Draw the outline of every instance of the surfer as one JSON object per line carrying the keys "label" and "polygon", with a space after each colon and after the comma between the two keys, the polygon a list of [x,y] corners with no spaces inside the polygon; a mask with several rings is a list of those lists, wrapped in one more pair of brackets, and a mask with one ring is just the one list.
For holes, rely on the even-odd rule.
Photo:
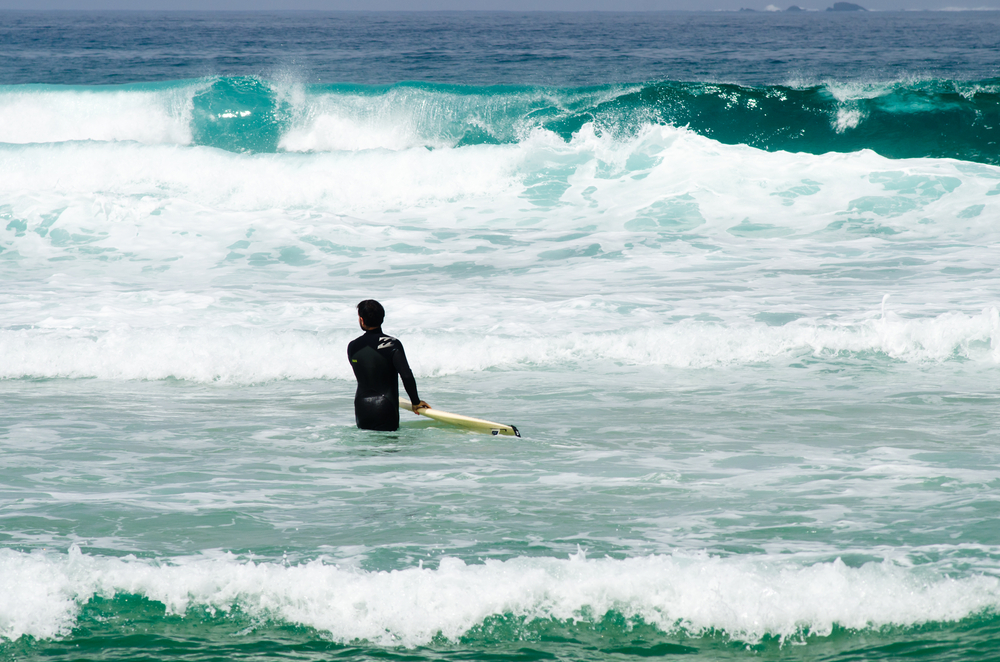
{"label": "surfer", "polygon": [[365,333],[348,344],[348,357],[358,383],[354,402],[357,426],[362,429],[393,431],[399,428],[399,400],[397,375],[402,381],[410,400],[414,413],[420,408],[430,408],[427,403],[419,399],[415,380],[406,359],[402,344],[396,338],[383,334],[381,327],[385,314],[383,306],[375,300],[364,300],[357,305],[360,327]]}

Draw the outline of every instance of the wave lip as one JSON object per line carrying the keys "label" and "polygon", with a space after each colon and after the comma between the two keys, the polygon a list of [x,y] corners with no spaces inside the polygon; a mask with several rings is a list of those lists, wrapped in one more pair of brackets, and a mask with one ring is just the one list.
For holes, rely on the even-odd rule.
{"label": "wave lip", "polygon": [[764,637],[828,636],[836,626],[858,630],[888,626],[911,627],[930,622],[952,622],[1000,606],[1000,579],[979,575],[953,579],[925,569],[884,561],[851,568],[839,560],[808,565],[750,557],[719,558],[701,554],[673,554],[623,559],[587,559],[582,552],[565,559],[523,557],[472,565],[455,558],[442,558],[437,569],[420,567],[374,572],[339,567],[319,560],[299,565],[245,562],[230,555],[157,561],[88,556],[74,546],[65,554],[0,550],[0,570],[6,586],[0,597],[0,637],[13,641],[24,636],[49,638],[67,635],[83,603],[95,596],[138,595],[164,604],[168,614],[182,615],[196,607],[225,612],[238,609],[254,618],[290,623],[323,631],[339,642],[366,641],[380,645],[412,647],[429,644],[439,635],[454,641],[492,616],[511,616],[524,620],[591,621],[613,612],[632,620],[639,619],[667,633],[683,632],[693,636],[719,630],[735,640],[754,644]]}

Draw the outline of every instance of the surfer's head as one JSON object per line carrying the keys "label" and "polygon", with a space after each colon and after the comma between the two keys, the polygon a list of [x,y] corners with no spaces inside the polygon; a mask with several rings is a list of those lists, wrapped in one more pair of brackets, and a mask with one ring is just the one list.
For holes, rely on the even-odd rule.
{"label": "surfer's head", "polygon": [[358,314],[364,330],[372,330],[380,328],[385,316],[385,311],[382,305],[376,300],[364,300],[357,305]]}

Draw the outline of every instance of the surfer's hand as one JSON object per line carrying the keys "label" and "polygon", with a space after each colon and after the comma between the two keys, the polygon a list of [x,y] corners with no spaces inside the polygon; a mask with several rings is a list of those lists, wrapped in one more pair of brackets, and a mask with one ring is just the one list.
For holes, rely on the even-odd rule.
{"label": "surfer's hand", "polygon": [[413,412],[416,414],[418,413],[418,409],[431,409],[430,405],[425,402],[426,401],[421,400],[418,404],[412,407]]}

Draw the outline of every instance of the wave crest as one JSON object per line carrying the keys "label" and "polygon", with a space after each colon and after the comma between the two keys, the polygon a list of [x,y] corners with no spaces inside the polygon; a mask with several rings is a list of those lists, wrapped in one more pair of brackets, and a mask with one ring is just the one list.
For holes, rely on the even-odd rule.
{"label": "wave crest", "polygon": [[0,637],[15,640],[26,635],[45,639],[69,633],[81,606],[93,596],[138,595],[164,604],[168,614],[182,615],[196,607],[228,612],[236,608],[257,618],[310,627],[327,633],[338,642],[367,641],[380,645],[413,647],[431,643],[438,635],[454,641],[491,617],[509,615],[527,620],[592,621],[612,612],[653,625],[664,632],[683,632],[695,636],[716,630],[742,642],[755,643],[766,637],[829,636],[835,626],[861,630],[889,625],[911,627],[924,623],[954,621],[1000,606],[1000,579],[979,575],[954,580],[927,568],[908,567],[888,561],[851,568],[839,560],[811,564],[752,557],[724,558],[682,553],[622,559],[588,559],[582,552],[565,559],[523,557],[472,565],[455,558],[442,558],[436,569],[417,567],[385,572],[343,568],[321,560],[295,565],[242,561],[231,555],[152,561],[89,556],[73,546],[68,554],[0,552],[0,572],[19,578],[14,590],[0,596]]}

